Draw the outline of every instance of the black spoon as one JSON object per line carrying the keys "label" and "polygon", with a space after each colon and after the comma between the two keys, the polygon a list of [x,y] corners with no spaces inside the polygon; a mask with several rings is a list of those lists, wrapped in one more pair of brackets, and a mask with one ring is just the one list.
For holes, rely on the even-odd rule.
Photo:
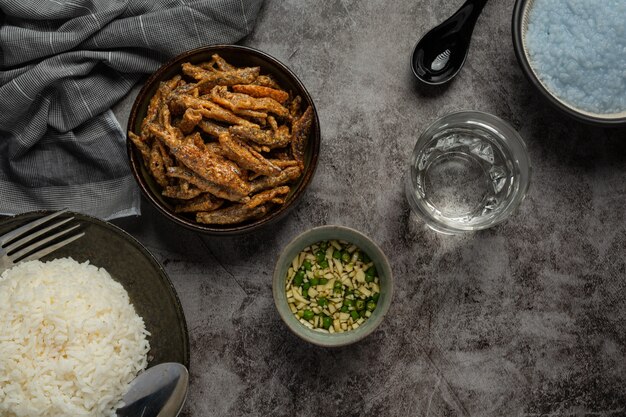
{"label": "black spoon", "polygon": [[411,64],[414,75],[422,82],[431,85],[440,85],[452,79],[460,70],[465,62],[469,47],[471,36],[476,22],[487,0],[467,0],[456,13],[441,24],[432,29],[418,41],[414,49],[411,60]]}

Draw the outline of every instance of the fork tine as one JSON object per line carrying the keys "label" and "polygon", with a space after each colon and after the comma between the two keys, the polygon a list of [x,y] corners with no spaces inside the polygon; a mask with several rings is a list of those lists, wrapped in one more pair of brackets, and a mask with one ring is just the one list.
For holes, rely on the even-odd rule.
{"label": "fork tine", "polygon": [[60,248],[80,238],[86,234],[82,232],[72,236],[62,241],[56,243],[50,246],[44,248],[30,255],[25,258],[20,260],[20,262],[30,261],[33,260],[37,260],[50,253],[55,251]]}
{"label": "fork tine", "polygon": [[39,240],[28,246],[14,253],[9,255],[9,258],[13,260],[13,261],[17,260],[28,253],[41,247],[47,243],[61,236],[66,234],[71,231],[74,230],[80,226],[80,223],[69,228],[49,236],[43,239]]}
{"label": "fork tine", "polygon": [[6,253],[9,253],[14,250],[21,246],[26,244],[35,238],[52,230],[59,227],[68,222],[74,219],[74,217],[69,217],[71,218],[64,219],[36,232],[31,233],[3,248]]}
{"label": "fork tine", "polygon": [[26,224],[4,235],[0,236],[0,246],[4,245],[6,242],[10,241],[28,231],[68,211],[68,209],[66,208]]}

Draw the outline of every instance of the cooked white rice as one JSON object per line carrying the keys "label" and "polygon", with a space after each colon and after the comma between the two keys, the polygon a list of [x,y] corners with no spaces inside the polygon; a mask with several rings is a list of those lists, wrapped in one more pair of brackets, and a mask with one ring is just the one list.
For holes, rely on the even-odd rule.
{"label": "cooked white rice", "polygon": [[143,320],[136,313],[124,288],[112,279],[106,270],[86,263],[80,264],[69,257],[44,263],[38,261],[26,262],[0,274],[0,417],[65,416],[114,416],[129,383],[140,371],[146,368],[149,345]]}

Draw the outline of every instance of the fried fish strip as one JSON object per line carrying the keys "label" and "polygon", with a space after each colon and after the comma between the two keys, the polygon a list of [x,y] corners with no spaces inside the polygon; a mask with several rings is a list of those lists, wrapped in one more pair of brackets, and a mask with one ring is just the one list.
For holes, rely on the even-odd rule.
{"label": "fried fish strip", "polygon": [[185,74],[199,81],[185,86],[178,92],[187,92],[196,87],[202,95],[207,92],[217,85],[228,86],[239,84],[248,84],[253,82],[259,75],[260,71],[260,67],[254,67],[240,68],[229,71],[209,71],[189,63],[182,63],[182,69]]}
{"label": "fried fish strip", "polygon": [[229,92],[226,86],[220,85],[216,85],[211,91],[210,95],[212,100],[216,103],[224,107],[233,111],[240,110],[260,110],[270,112],[282,117],[286,117],[289,116],[289,110],[273,99],[268,97],[259,98],[255,98],[245,94]]}
{"label": "fried fish strip", "polygon": [[195,127],[203,118],[202,114],[196,109],[191,108],[187,108],[180,123],[178,127],[183,133],[188,134],[192,132]]}
{"label": "fried fish strip", "polygon": [[238,164],[243,168],[248,169],[261,174],[269,176],[275,175],[281,172],[281,169],[272,164],[260,154],[251,148],[241,140],[233,136],[229,133],[224,133],[219,136],[219,142],[223,149],[225,156]]}
{"label": "fried fish strip", "polygon": [[294,160],[273,159],[268,159],[271,163],[277,166],[282,169],[299,165],[298,161]]}
{"label": "fried fish strip", "polygon": [[148,137],[147,124],[154,122],[157,118],[163,101],[167,99],[173,88],[175,88],[181,80],[181,76],[177,75],[166,82],[161,82],[160,85],[155,94],[151,99],[149,103],[146,115],[142,122],[140,135],[143,141],[147,141]]}
{"label": "fried fish strip", "polygon": [[205,151],[206,146],[199,132],[194,132],[193,134],[189,135],[184,138],[185,143],[191,144],[192,145],[196,147],[201,151]]}
{"label": "fried fish strip", "polygon": [[166,169],[163,160],[161,153],[156,143],[152,148],[150,152],[150,157],[149,161],[148,168],[150,172],[158,184],[162,187],[168,186],[169,182],[165,174]]}
{"label": "fried fish strip", "polygon": [[145,143],[147,142],[142,141],[140,137],[131,131],[128,131],[128,136],[129,138],[137,148],[140,152],[143,161],[145,166],[148,167],[151,156],[151,148]]}
{"label": "fried fish strip", "polygon": [[298,118],[300,116],[301,108],[301,104],[302,100],[300,96],[296,96],[290,103],[289,106],[289,110],[290,116],[294,119]]}
{"label": "fried fish strip", "polygon": [[178,105],[182,105],[186,108],[192,108],[197,110],[206,118],[225,122],[233,124],[251,127],[260,127],[256,124],[252,123],[247,120],[237,116],[232,112],[219,106],[212,101],[194,97],[189,95],[178,95],[173,99]]}
{"label": "fried fish strip", "polygon": [[[225,197],[215,194],[219,197],[231,200],[238,201],[249,194],[250,186],[240,177],[240,170],[234,168],[234,164],[227,163],[223,158],[218,159],[208,152],[204,152],[192,143],[176,139],[173,135],[169,134],[162,128],[153,124],[149,124],[149,129],[151,133],[165,144],[178,162],[184,165],[202,178],[228,191],[229,196]],[[191,183],[198,186],[194,181],[188,180]],[[206,191],[213,192],[207,189]]]}
{"label": "fried fish strip", "polygon": [[289,95],[286,91],[279,89],[257,85],[251,84],[240,84],[232,86],[234,92],[246,94],[256,98],[268,97],[273,99],[282,104],[283,104],[289,99]]}
{"label": "fried fish strip", "polygon": [[242,204],[236,204],[228,207],[209,212],[198,212],[196,216],[196,221],[200,223],[211,224],[233,224],[242,222],[251,219],[261,217],[267,213],[269,208],[267,205],[262,205],[254,208],[250,208]]}
{"label": "fried fish strip", "polygon": [[175,186],[168,186],[163,189],[162,195],[166,197],[171,198],[182,200],[190,200],[195,198],[204,192],[198,188],[189,187],[187,182],[183,182],[188,186],[179,185]]}
{"label": "fried fish strip", "polygon": [[279,197],[279,196],[288,194],[291,188],[287,186],[282,186],[275,188],[269,190],[263,191],[251,197],[251,199],[247,204],[246,202],[246,207],[253,208],[259,206]]}
{"label": "fried fish strip", "polygon": [[256,193],[263,190],[274,188],[278,186],[283,185],[300,177],[302,171],[298,165],[293,167],[289,167],[280,172],[278,175],[271,177],[265,177],[259,178],[255,180],[250,183],[251,187],[251,192]]}
{"label": "fried fish strip", "polygon": [[292,154],[295,160],[300,164],[300,168],[304,169],[304,155],[308,139],[308,137],[313,121],[313,111],[311,106],[309,106],[300,118],[296,119],[293,123],[292,128],[292,140],[291,144]]}
{"label": "fried fish strip", "polygon": [[231,126],[229,129],[230,133],[240,138],[242,138],[270,148],[270,149],[287,147],[292,139],[287,126],[282,126],[275,131],[264,130],[242,126]]}
{"label": "fried fish strip", "polygon": [[174,166],[174,162],[168,152],[164,145],[159,141],[158,140],[154,142],[154,146],[157,147],[161,155],[165,169],[169,168],[170,166]]}
{"label": "fried fish strip", "polygon": [[205,150],[215,155],[219,155],[220,156],[225,157],[223,149],[219,143],[217,142],[212,142],[205,144]]}
{"label": "fried fish strip", "polygon": [[262,86],[276,89],[280,89],[280,87],[278,84],[271,76],[267,75],[260,75],[250,84],[258,85]]}
{"label": "fried fish strip", "polygon": [[213,137],[217,139],[219,135],[228,131],[228,128],[222,126],[210,121],[206,120],[202,120],[198,125],[201,130]]}
{"label": "fried fish strip", "polygon": [[220,56],[217,54],[213,54],[211,61],[198,64],[201,68],[209,70],[215,71],[215,64],[220,71],[231,71],[236,69],[236,67],[230,64]]}
{"label": "fried fish strip", "polygon": [[240,202],[244,203],[249,201],[250,198],[246,195],[242,196],[240,192],[236,192],[231,189],[221,186],[200,176],[191,170],[184,167],[172,167],[167,170],[167,175],[171,177],[183,179],[199,188],[201,191],[210,193],[219,198],[235,202]]}
{"label": "fried fish strip", "polygon": [[256,119],[255,120],[255,121],[259,120],[263,120],[267,118],[268,114],[264,112],[260,112],[255,110],[241,109],[240,109],[232,111],[237,115],[252,118]]}
{"label": "fried fish strip", "polygon": [[209,193],[205,193],[191,200],[186,203],[175,206],[175,212],[179,213],[186,212],[211,211],[215,210],[222,206],[224,202],[224,200],[216,198],[216,197]]}

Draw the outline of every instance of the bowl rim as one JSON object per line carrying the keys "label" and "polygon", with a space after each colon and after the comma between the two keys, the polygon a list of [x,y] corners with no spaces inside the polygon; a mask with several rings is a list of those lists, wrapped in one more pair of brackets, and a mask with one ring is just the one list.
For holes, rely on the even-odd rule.
{"label": "bowl rim", "polygon": [[576,111],[571,107],[565,105],[554,97],[537,77],[528,60],[524,52],[522,30],[523,32],[523,13],[527,3],[531,0],[516,0],[512,15],[511,31],[515,55],[524,75],[531,84],[540,92],[542,96],[563,113],[579,121],[598,126],[607,127],[622,127],[626,126],[626,117],[613,118],[609,119],[600,117],[595,117],[591,115]]}
{"label": "bowl rim", "polygon": [[[386,255],[375,241],[357,230],[346,226],[332,224],[314,227],[300,233],[289,241],[283,248],[275,264],[272,280],[272,292],[276,309],[282,321],[291,332],[303,340],[317,346],[324,347],[340,347],[356,343],[374,332],[380,325],[384,319],[392,303],[394,282],[392,268]],[[279,295],[284,294],[284,274],[280,270],[283,264],[291,264],[292,259],[287,259],[287,253],[291,247],[298,245],[300,251],[305,247],[320,240],[315,238],[311,243],[305,243],[308,237],[319,231],[341,232],[354,236],[358,236],[370,245],[381,257],[381,264],[376,264],[377,271],[384,273],[384,278],[388,284],[383,302],[379,303],[377,308],[381,308],[380,313],[375,317],[368,319],[372,323],[369,327],[362,326],[354,330],[342,333],[329,335],[308,329],[296,320],[291,312],[284,314],[280,306],[286,306]],[[313,335],[317,336],[323,339],[316,339]],[[347,240],[347,238],[339,238]]]}
{"label": "bowl rim", "polygon": [[[172,58],[163,64],[153,73],[147,79],[138,94],[132,106],[125,131],[127,153],[132,174],[145,198],[162,214],[170,220],[190,230],[216,236],[236,235],[249,233],[278,220],[297,204],[313,179],[318,163],[321,141],[321,131],[318,113],[314,102],[310,94],[296,74],[285,65],[277,59],[266,53],[257,49],[240,45],[215,44],[201,47],[186,51]],[[183,217],[164,206],[152,193],[141,174],[141,162],[135,151],[134,146],[128,137],[128,133],[135,124],[138,116],[140,105],[151,98],[148,94],[149,90],[162,79],[164,75],[170,68],[183,62],[200,53],[217,52],[226,50],[237,53],[250,54],[269,62],[280,69],[297,87],[304,101],[313,108],[314,122],[309,138],[312,143],[311,159],[308,167],[302,175],[299,185],[285,204],[257,220],[243,224],[227,225],[223,227],[213,227],[209,225],[205,225]]]}
{"label": "bowl rim", "polygon": [[[97,224],[114,233],[128,242],[136,248],[153,265],[163,281],[166,283],[173,297],[174,305],[176,312],[179,317],[179,321],[182,325],[183,339],[183,351],[184,364],[188,370],[190,367],[190,348],[189,333],[186,319],[181,301],[175,288],[166,271],[150,251],[137,239],[121,228],[110,222],[83,213],[72,211],[67,211],[60,217],[74,216],[77,220],[81,220]],[[41,217],[51,214],[56,210],[35,210],[10,216],[0,218],[0,224],[4,224],[24,217],[33,216]],[[149,364],[148,368],[157,365],[155,364]]]}

